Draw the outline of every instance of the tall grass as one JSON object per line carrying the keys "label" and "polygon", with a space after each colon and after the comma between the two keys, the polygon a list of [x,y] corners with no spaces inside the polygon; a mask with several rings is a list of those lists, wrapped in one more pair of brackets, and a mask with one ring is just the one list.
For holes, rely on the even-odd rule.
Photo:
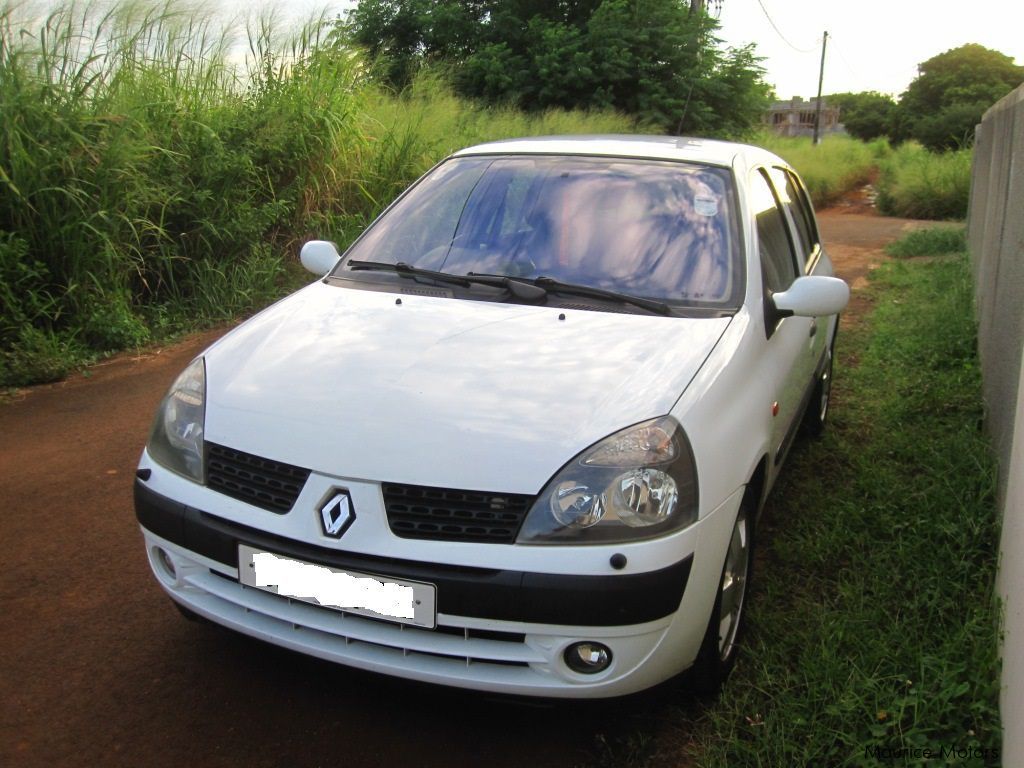
{"label": "tall grass", "polygon": [[796,168],[801,175],[816,205],[824,206],[834,202],[845,193],[877,176],[877,205],[882,214],[920,219],[962,219],[966,217],[970,185],[972,150],[966,149],[943,153],[931,152],[911,141],[892,149],[884,138],[867,144],[847,136],[828,136],[816,147],[809,139],[780,137],[770,133],[761,133],[754,141],[784,158]]}
{"label": "tall grass", "polygon": [[845,193],[869,181],[877,164],[889,152],[888,143],[882,140],[868,144],[847,136],[830,135],[824,138],[818,146],[813,145],[810,138],[783,137],[766,132],[757,136],[753,142],[779,155],[793,166],[801,176],[815,205],[823,207],[837,200]]}
{"label": "tall grass", "polygon": [[942,153],[933,153],[913,141],[899,146],[881,165],[878,204],[881,211],[889,215],[922,219],[966,219],[970,187],[972,150],[964,149]]}
{"label": "tall grass", "polygon": [[530,119],[508,110],[480,110],[454,98],[428,77],[402,97],[379,92],[364,82],[365,67],[333,25],[319,18],[287,37],[265,16],[247,26],[245,62],[238,62],[236,40],[208,13],[167,0],[106,5],[68,2],[35,19],[23,6],[0,6],[0,386],[58,378],[77,358],[134,345],[193,323],[232,316],[269,302],[285,289],[287,258],[296,243],[313,234],[348,240],[411,180],[450,150],[481,139],[550,132],[629,131],[633,124],[618,115],[554,112]]}
{"label": "tall grass", "polygon": [[[304,212],[322,196],[323,174],[355,133],[357,67],[343,56],[316,56],[317,28],[299,35],[289,51],[273,50],[265,27],[249,30],[253,65],[241,74],[227,62],[229,39],[205,14],[173,5],[125,4],[108,7],[93,4],[60,6],[33,26],[18,20],[11,5],[0,11],[0,101],[0,166],[5,193],[0,199],[0,227],[11,245],[0,252],[0,275],[19,275],[26,291],[5,298],[2,333],[8,370],[27,336],[42,332],[88,349],[103,350],[133,345],[149,338],[148,312],[156,307],[175,306],[180,313],[225,316],[271,294],[283,268],[266,246],[284,244]],[[224,290],[245,282],[249,291]]]}

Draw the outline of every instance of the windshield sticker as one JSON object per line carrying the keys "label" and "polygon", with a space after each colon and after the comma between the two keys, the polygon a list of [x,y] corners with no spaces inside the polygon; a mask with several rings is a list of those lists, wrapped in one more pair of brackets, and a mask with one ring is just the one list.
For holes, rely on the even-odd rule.
{"label": "windshield sticker", "polygon": [[694,210],[699,215],[707,217],[712,217],[718,215],[718,202],[716,197],[705,195],[699,195],[694,198]]}

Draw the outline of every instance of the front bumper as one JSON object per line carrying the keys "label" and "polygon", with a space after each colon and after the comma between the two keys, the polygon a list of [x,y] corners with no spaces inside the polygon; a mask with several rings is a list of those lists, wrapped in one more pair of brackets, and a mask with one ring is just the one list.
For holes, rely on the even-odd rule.
{"label": "front bumper", "polygon": [[[427,682],[513,694],[550,697],[608,697],[628,694],[654,685],[688,667],[695,657],[707,622],[721,564],[713,565],[714,579],[707,579],[708,564],[692,553],[665,568],[647,572],[586,576],[436,564],[346,552],[296,541],[232,522],[166,498],[137,480],[135,488],[136,509],[154,574],[172,599],[215,622],[274,644],[343,664]],[[438,599],[437,629],[429,630],[327,609],[244,586],[238,582],[238,547],[240,543],[330,567],[436,584]],[[566,646],[582,640],[602,642],[612,650],[613,662],[607,670],[591,676],[574,672],[562,661]],[[711,518],[727,518],[714,513],[700,523],[711,531]]]}

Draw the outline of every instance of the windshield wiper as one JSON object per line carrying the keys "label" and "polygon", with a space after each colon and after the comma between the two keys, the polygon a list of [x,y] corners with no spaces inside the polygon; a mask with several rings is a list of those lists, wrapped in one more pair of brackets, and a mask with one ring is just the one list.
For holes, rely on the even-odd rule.
{"label": "windshield wiper", "polygon": [[[552,292],[610,300],[618,303],[629,304],[663,315],[671,314],[671,308],[663,302],[613,291],[580,284],[566,283],[544,276],[533,278],[468,272],[467,277],[474,280],[485,278],[492,284],[508,287],[511,292],[521,298],[528,299],[540,298],[548,292]],[[531,291],[544,291],[535,296]]]}
{"label": "windshield wiper", "polygon": [[403,262],[393,263],[353,260],[346,265],[353,270],[370,270],[391,271],[401,276],[414,278],[421,277],[464,287],[479,284],[503,288],[517,298],[530,301],[537,301],[547,297],[547,291],[526,280],[499,275],[480,274],[471,272],[464,276],[416,267]]}
{"label": "windshield wiper", "polygon": [[506,275],[479,273],[469,271],[466,278],[482,284],[505,288],[513,295],[518,298],[529,301],[539,301],[547,296],[547,290],[539,286],[531,278],[515,277]]}
{"label": "windshield wiper", "polygon": [[350,260],[346,266],[353,270],[363,270],[390,271],[404,277],[421,277],[466,287],[471,286],[471,281],[467,278],[449,273],[441,272],[413,266],[403,262],[392,263],[372,261]]}
{"label": "windshield wiper", "polygon": [[629,304],[662,315],[671,315],[671,308],[663,302],[613,291],[580,284],[565,283],[549,277],[542,276],[530,280],[533,284],[551,292],[610,300],[622,304]]}
{"label": "windshield wiper", "polygon": [[470,272],[464,276],[417,267],[403,262],[392,263],[372,261],[352,260],[345,265],[351,270],[367,270],[390,271],[404,277],[414,278],[419,277],[469,288],[473,283],[504,288],[517,298],[528,301],[540,301],[550,292],[602,299],[635,306],[662,315],[671,315],[671,308],[663,302],[585,285],[562,282],[546,276],[532,278]]}

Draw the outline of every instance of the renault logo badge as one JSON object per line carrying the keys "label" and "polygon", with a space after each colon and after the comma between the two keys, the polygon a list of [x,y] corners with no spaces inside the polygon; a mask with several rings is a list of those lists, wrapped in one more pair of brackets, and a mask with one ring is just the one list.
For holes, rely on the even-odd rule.
{"label": "renault logo badge", "polygon": [[354,521],[356,516],[348,492],[342,490],[329,497],[320,510],[320,516],[323,530],[325,535],[335,538],[340,538],[347,530]]}

